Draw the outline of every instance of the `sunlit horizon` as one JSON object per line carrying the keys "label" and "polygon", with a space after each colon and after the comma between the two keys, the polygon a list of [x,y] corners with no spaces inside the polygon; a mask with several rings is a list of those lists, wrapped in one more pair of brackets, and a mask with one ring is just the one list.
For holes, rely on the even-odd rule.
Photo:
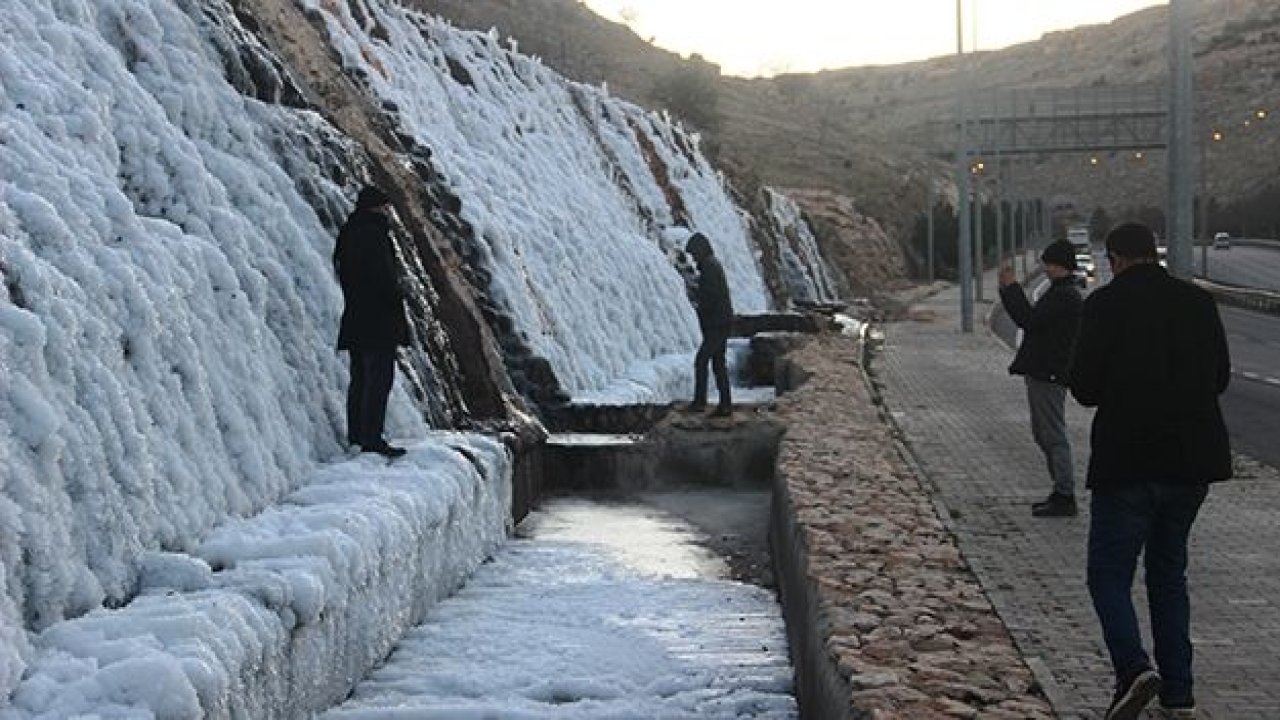
{"label": "sunlit horizon", "polygon": [[[658,46],[685,56],[696,53],[719,65],[725,74],[749,77],[860,66],[894,64],[924,60],[956,52],[956,4],[951,0],[896,0],[888,3],[871,0],[790,0],[781,13],[777,3],[764,0],[585,0],[587,6],[606,18],[626,23],[642,38]],[[965,0],[964,40],[966,49],[992,50],[1035,40],[1048,32],[1107,22],[1142,9],[1168,3],[1164,0],[1074,0],[1068,4],[1052,0]]]}

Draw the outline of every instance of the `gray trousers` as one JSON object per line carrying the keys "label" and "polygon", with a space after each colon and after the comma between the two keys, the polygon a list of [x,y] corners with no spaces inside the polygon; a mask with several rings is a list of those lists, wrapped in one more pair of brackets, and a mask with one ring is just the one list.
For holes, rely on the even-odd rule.
{"label": "gray trousers", "polygon": [[1074,476],[1072,454],[1065,419],[1065,400],[1067,389],[1060,384],[1025,377],[1032,432],[1036,443],[1044,454],[1050,475],[1053,481],[1053,491],[1061,495],[1074,496]]}

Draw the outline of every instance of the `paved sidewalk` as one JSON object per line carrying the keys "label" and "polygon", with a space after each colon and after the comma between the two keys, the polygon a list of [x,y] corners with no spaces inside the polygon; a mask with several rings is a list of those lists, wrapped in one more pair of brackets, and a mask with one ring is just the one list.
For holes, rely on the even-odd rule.
{"label": "paved sidewalk", "polygon": [[[958,537],[964,554],[1062,718],[1099,718],[1110,699],[1110,669],[1085,584],[1084,566],[1088,495],[1083,489],[1091,412],[1070,401],[1067,408],[1083,514],[1075,519],[1035,519],[1029,508],[1051,490],[1044,462],[1031,437],[1022,380],[1006,374],[1013,353],[984,327],[967,337],[959,332],[958,291],[951,289],[911,306],[910,319],[887,326],[885,348],[872,362],[872,372]],[[1214,486],[1193,533],[1190,570],[1200,718],[1218,720],[1280,719],[1280,483],[1273,469],[1241,461],[1236,472],[1242,478]],[[1145,595],[1139,588],[1135,599],[1144,617]],[[975,316],[982,318],[990,303],[979,305]]]}

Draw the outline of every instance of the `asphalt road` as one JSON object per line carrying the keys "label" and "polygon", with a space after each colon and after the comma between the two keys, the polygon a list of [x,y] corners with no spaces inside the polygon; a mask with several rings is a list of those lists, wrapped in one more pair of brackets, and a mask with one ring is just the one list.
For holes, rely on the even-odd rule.
{"label": "asphalt road", "polygon": [[[1220,305],[1220,313],[1227,333],[1233,368],[1232,382],[1222,399],[1222,406],[1234,448],[1273,467],[1280,468],[1280,317]],[[1209,275],[1211,279],[1239,285],[1280,290],[1280,250],[1237,246],[1229,250],[1209,250]],[[1089,283],[1087,292],[1110,280],[1110,267],[1099,251],[1094,251],[1099,277]],[[1008,342],[1012,336],[1012,324],[1003,313],[997,313],[993,329]],[[1032,289],[1040,290],[1040,281],[1032,282]],[[1199,270],[1200,253],[1197,248],[1196,261]]]}
{"label": "asphalt road", "polygon": [[[1222,399],[1222,406],[1234,446],[1239,450],[1274,467],[1280,467],[1280,388],[1280,317],[1229,307],[1219,306],[1231,350],[1233,370],[1232,384]],[[1196,249],[1194,256],[1196,273],[1203,274],[1202,260],[1207,259],[1209,279],[1227,284],[1280,292],[1280,249],[1237,245],[1229,249]]]}
{"label": "asphalt road", "polygon": [[1207,253],[1197,246],[1193,255],[1195,272],[1202,275],[1202,259],[1207,256],[1208,266],[1208,279],[1215,281],[1238,286],[1280,291],[1280,249],[1236,245],[1230,249],[1208,249]]}
{"label": "asphalt road", "polygon": [[1222,406],[1233,442],[1239,450],[1274,467],[1280,468],[1280,360],[1280,317],[1220,306],[1220,311],[1227,333],[1232,357],[1233,375],[1231,384],[1222,399]]}

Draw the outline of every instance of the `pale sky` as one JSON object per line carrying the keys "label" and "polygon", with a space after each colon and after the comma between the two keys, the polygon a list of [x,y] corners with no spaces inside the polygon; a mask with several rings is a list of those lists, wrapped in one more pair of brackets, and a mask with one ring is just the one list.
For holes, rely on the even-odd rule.
{"label": "pale sky", "polygon": [[[955,0],[584,0],[594,11],[612,20],[627,20],[640,37],[684,56],[694,52],[719,65],[726,74],[751,76],[875,64],[888,64],[919,60],[956,52]],[[976,32],[978,50],[995,49],[1039,38],[1044,32],[1103,22],[1146,7],[1166,4],[1166,0],[965,0],[965,49],[970,50]]]}

